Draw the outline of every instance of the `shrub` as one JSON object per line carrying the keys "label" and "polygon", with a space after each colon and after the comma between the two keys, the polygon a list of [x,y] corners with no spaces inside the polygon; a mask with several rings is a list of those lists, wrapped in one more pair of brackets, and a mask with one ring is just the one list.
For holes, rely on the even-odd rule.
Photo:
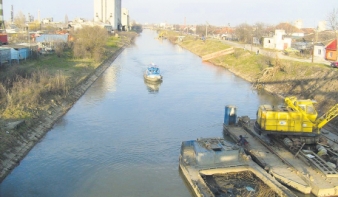
{"label": "shrub", "polygon": [[87,26],[75,31],[74,33],[74,37],[75,39],[73,45],[73,53],[74,57],[79,58],[93,58],[97,61],[99,61],[103,56],[105,52],[105,48],[107,41],[108,37],[108,33],[105,29],[98,26],[91,27]]}

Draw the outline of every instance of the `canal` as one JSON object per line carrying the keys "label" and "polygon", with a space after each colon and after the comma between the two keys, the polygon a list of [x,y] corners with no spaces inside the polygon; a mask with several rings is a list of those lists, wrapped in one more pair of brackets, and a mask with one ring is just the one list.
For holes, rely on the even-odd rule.
{"label": "canal", "polygon": [[[244,115],[254,118],[259,105],[264,103],[277,104],[282,101],[269,94],[258,92],[252,89],[251,84],[222,68],[201,61],[201,58],[184,49],[165,40],[161,41],[156,39],[156,31],[146,30],[135,39],[135,43],[124,50],[105,72],[88,90],[59,122],[44,137],[0,185],[0,196],[9,197],[61,197],[68,197],[79,196],[83,197],[100,196],[135,197],[170,197],[174,196],[191,197],[191,193],[179,171],[178,162],[181,142],[185,140],[191,140],[201,137],[222,137],[222,127],[224,111],[224,106],[229,104],[237,106],[239,116]],[[151,62],[157,64],[161,70],[164,79],[161,84],[146,84],[143,79],[143,72]]]}

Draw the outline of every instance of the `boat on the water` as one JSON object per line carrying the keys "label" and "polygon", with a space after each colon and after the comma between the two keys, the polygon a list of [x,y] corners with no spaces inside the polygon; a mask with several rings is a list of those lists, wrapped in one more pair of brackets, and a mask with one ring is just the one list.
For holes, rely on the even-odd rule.
{"label": "boat on the water", "polygon": [[250,156],[246,155],[242,148],[233,143],[222,138],[200,138],[200,139],[188,141],[183,141],[181,147],[181,153],[179,159],[179,166],[183,174],[195,195],[199,197],[232,196],[270,196],[268,197],[283,196],[293,197],[297,196],[276,180],[264,170],[251,160]]}
{"label": "boat on the water", "polygon": [[156,65],[152,63],[146,70],[144,74],[144,76],[145,80],[153,82],[158,82],[162,81],[162,77],[163,78],[161,74],[160,70]]}

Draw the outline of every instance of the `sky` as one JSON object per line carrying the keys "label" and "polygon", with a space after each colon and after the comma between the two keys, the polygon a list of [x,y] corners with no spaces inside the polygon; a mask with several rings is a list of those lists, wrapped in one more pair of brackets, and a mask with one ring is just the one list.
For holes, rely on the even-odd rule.
{"label": "sky", "polygon": [[[297,20],[303,20],[303,27],[317,27],[319,21],[327,21],[328,16],[334,9],[338,9],[338,0],[122,0],[122,7],[129,10],[130,19],[142,24],[149,23],[188,24],[197,25],[206,23],[216,26],[236,26],[240,24],[245,23],[252,25],[258,22],[273,25],[283,22],[287,22],[292,23]],[[64,21],[66,14],[70,21],[78,17],[93,20],[93,5],[94,0],[3,0],[3,9],[5,21],[9,21],[11,17],[11,6],[13,5],[15,17],[20,11],[27,16],[29,12],[36,20],[38,17],[38,10],[40,10],[40,19],[53,17],[54,21]]]}

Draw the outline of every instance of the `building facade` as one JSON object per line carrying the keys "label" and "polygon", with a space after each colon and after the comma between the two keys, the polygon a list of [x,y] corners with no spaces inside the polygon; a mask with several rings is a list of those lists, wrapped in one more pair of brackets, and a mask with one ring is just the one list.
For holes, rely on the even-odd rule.
{"label": "building facade", "polygon": [[113,29],[116,29],[121,30],[122,26],[121,21],[121,0],[94,0],[94,21],[96,22],[100,22],[112,25]]}
{"label": "building facade", "polygon": [[121,24],[122,22],[122,30],[125,31],[129,31],[130,29],[129,14],[129,10],[125,8],[122,8],[122,13],[121,17],[122,21]]}
{"label": "building facade", "polygon": [[272,37],[268,37],[264,38],[263,43],[263,48],[267,48],[280,50],[284,50],[290,47],[291,47],[291,43],[292,39],[284,36],[286,35],[285,30],[275,30],[275,35]]}
{"label": "building facade", "polygon": [[325,51],[326,53],[325,58],[326,56],[326,60],[332,61],[336,61],[337,59],[337,41],[336,39],[332,41],[327,45],[326,46]]}
{"label": "building facade", "polygon": [[317,58],[325,59],[326,52],[325,45],[321,43],[317,43],[313,45],[314,49],[313,47],[313,53],[314,57],[319,57]]}

